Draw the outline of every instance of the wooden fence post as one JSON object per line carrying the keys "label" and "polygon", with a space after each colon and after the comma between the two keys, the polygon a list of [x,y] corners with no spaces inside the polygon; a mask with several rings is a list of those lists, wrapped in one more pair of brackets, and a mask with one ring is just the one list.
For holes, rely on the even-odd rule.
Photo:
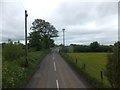
{"label": "wooden fence post", "polygon": [[101,75],[101,80],[103,80],[103,73],[104,72],[100,71]]}
{"label": "wooden fence post", "polygon": [[101,83],[103,87],[103,71],[100,71],[101,75]]}

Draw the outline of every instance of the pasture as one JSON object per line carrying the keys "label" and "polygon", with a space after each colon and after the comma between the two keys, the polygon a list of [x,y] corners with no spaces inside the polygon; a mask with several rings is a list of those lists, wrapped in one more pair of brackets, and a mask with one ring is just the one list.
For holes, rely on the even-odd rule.
{"label": "pasture", "polygon": [[[99,85],[101,82],[104,88],[105,87],[110,87],[110,85],[107,79],[104,75],[105,66],[107,62],[107,57],[108,53],[97,53],[93,52],[95,53],[67,53],[67,57],[68,55],[71,59],[72,63],[75,63],[75,67],[76,65],[79,69],[83,69],[81,68],[85,67],[85,70],[82,71],[85,72],[94,83],[96,83],[96,84],[99,88],[101,86]],[[101,70],[103,73],[103,80],[101,80]],[[76,62],[77,59],[77,64]],[[98,83],[99,83],[98,85],[97,82]]]}

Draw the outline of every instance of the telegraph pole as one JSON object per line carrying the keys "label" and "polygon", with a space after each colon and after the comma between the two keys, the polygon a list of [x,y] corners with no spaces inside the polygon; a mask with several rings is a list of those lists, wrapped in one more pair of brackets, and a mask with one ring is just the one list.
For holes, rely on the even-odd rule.
{"label": "telegraph pole", "polygon": [[65,47],[65,29],[61,29],[63,30],[63,44]]}
{"label": "telegraph pole", "polygon": [[25,10],[25,67],[29,66],[28,65],[28,58],[27,60],[28,51],[27,38],[27,19],[28,13],[27,15],[27,10]]}

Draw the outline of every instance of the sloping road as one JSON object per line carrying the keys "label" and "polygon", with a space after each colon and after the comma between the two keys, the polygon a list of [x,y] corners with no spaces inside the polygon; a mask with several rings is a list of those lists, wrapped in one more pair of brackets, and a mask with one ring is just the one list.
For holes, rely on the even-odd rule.
{"label": "sloping road", "polygon": [[54,50],[44,58],[44,59],[40,64],[38,69],[33,76],[27,85],[26,88],[59,88],[57,89],[62,88],[89,88],[88,84],[86,84],[86,82],[81,79],[82,78],[78,76],[71,68],[63,59],[58,52],[57,48],[56,50]]}

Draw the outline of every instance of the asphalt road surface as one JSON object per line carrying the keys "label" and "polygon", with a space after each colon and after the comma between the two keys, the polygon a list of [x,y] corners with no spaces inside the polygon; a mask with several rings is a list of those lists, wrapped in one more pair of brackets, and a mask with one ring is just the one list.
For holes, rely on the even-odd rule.
{"label": "asphalt road surface", "polygon": [[59,90],[59,88],[89,88],[89,83],[88,85],[86,81],[85,81],[72,70],[74,69],[70,69],[72,68],[65,62],[61,56],[60,57],[59,50],[57,49],[55,49],[45,57],[40,64],[38,69],[34,74],[27,85],[26,88],[57,88]]}

